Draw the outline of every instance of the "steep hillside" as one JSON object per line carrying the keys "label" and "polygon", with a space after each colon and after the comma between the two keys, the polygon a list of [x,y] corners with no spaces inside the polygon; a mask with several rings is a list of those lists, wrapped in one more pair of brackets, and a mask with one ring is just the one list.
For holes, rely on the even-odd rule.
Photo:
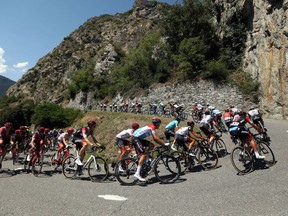
{"label": "steep hillside", "polygon": [[[136,47],[143,36],[148,33],[158,28],[158,24],[160,17],[160,12],[166,4],[145,4],[141,1],[136,1],[133,9],[123,14],[116,14],[115,16],[107,15],[103,15],[99,17],[94,17],[90,19],[69,35],[52,51],[38,61],[34,68],[30,69],[14,86],[9,89],[8,95],[17,95],[22,94],[22,97],[33,99],[37,102],[44,101],[49,101],[59,103],[63,103],[64,98],[63,94],[71,81],[71,78],[74,72],[83,68],[93,65],[94,69],[94,75],[106,73],[110,73],[111,66],[118,61],[122,52],[128,53],[131,49]],[[81,94],[76,97],[75,101],[71,101],[72,106],[81,107],[87,107],[87,101],[91,101],[90,106],[95,106],[96,102],[93,103],[93,95]]]}
{"label": "steep hillside", "polygon": [[9,88],[10,87],[14,84],[15,84],[15,82],[5,77],[0,75],[0,96],[1,98],[4,94],[5,95],[6,92]]}
{"label": "steep hillside", "polygon": [[[167,9],[167,4],[157,4],[153,1],[136,0],[132,9],[124,14],[118,14],[114,16],[104,15],[90,19],[64,39],[55,49],[39,60],[35,66],[31,69],[14,85],[7,92],[8,96],[20,95],[24,98],[33,100],[37,102],[44,101],[59,103],[66,106],[87,109],[95,108],[100,101],[93,92],[77,93],[73,99],[65,102],[65,93],[74,73],[86,67],[93,66],[93,76],[111,73],[111,67],[117,63],[121,57],[126,54],[138,45],[140,40],[148,33],[160,28],[161,12]],[[287,58],[288,49],[286,43],[288,35],[287,22],[288,4],[287,0],[272,0],[264,1],[242,0],[213,0],[215,19],[218,34],[222,36],[235,24],[244,24],[245,28],[240,37],[244,55],[242,69],[252,75],[253,79],[260,82],[260,92],[256,94],[260,101],[259,106],[264,110],[267,117],[282,119],[288,119],[287,73],[288,71]],[[191,101],[204,101],[203,96],[206,92],[196,91],[186,95],[185,90],[180,92],[173,98],[168,95],[168,99],[174,99],[181,101],[183,95]],[[228,99],[246,107],[251,103],[241,93],[233,88],[236,96]],[[227,100],[219,88],[219,97],[212,99],[227,106]],[[149,95],[149,101],[158,100],[157,96]],[[229,46],[234,46],[234,41],[226,41]],[[218,83],[213,83],[214,87],[218,87]],[[208,82],[207,86],[212,86]],[[218,88],[213,88],[214,92]]]}

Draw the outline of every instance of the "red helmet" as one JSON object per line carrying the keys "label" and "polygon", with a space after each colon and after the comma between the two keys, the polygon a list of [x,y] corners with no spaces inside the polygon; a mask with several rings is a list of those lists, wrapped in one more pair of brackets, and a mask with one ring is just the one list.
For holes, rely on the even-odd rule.
{"label": "red helmet", "polygon": [[161,124],[161,122],[160,118],[156,117],[155,116],[152,120],[152,123],[155,124]]}
{"label": "red helmet", "polygon": [[88,123],[88,126],[91,126],[96,125],[96,121],[92,120],[88,121],[87,125]]}
{"label": "red helmet", "polygon": [[68,134],[72,134],[74,131],[74,129],[72,128],[68,128],[67,131]]}
{"label": "red helmet", "polygon": [[18,130],[15,130],[15,134],[20,134],[21,133],[20,129],[16,129]]}
{"label": "red helmet", "polygon": [[43,127],[41,127],[37,130],[40,132],[44,133],[45,132],[45,128]]}
{"label": "red helmet", "polygon": [[45,133],[47,133],[51,130],[48,128],[46,128],[44,129]]}
{"label": "red helmet", "polygon": [[12,127],[14,125],[10,122],[7,122],[3,125],[6,127]]}
{"label": "red helmet", "polygon": [[134,129],[135,130],[139,128],[139,124],[135,122],[133,122],[131,126],[133,130]]}

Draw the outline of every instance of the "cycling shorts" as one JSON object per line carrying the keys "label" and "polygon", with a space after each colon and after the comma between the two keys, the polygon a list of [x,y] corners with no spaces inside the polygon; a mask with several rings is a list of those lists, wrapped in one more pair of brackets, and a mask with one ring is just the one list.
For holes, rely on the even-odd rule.
{"label": "cycling shorts", "polygon": [[152,143],[149,141],[144,139],[140,139],[136,137],[132,137],[132,143],[135,149],[135,150],[141,154],[145,152],[144,148],[142,147],[147,147]]}
{"label": "cycling shorts", "polygon": [[118,138],[116,138],[116,145],[117,147],[122,148],[123,146],[127,146],[130,145],[130,142],[127,140],[122,139]]}

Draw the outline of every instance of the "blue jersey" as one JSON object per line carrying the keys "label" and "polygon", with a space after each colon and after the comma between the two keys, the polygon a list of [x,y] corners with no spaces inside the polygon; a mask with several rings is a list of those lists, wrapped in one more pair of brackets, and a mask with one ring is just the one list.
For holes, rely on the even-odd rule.
{"label": "blue jersey", "polygon": [[168,124],[165,128],[166,129],[173,130],[174,131],[176,127],[180,126],[179,125],[179,122],[176,120],[174,120],[169,123]]}

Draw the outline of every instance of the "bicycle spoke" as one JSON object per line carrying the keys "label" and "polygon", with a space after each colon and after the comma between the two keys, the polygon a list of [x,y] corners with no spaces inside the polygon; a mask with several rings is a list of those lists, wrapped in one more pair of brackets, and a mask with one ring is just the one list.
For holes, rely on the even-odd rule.
{"label": "bicycle spoke", "polygon": [[177,159],[169,155],[161,155],[155,163],[154,169],[155,175],[162,183],[171,183],[175,182],[179,178],[181,171],[180,165]]}
{"label": "bicycle spoke", "polygon": [[88,165],[88,174],[91,180],[93,181],[100,182],[106,179],[108,175],[108,166],[106,162],[103,158],[99,157],[95,157],[95,159],[91,160],[89,164]]}

